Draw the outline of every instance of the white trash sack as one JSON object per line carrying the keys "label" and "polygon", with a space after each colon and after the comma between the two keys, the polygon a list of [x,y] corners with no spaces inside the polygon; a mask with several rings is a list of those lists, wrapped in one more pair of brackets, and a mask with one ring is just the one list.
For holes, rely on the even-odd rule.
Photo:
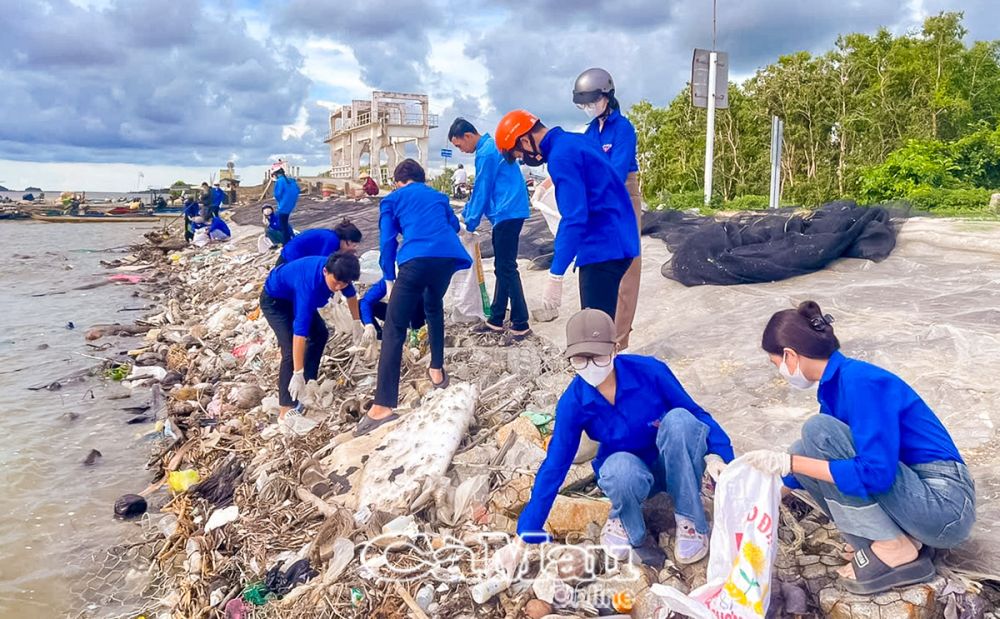
{"label": "white trash sack", "polygon": [[777,532],[781,483],[780,477],[762,473],[737,459],[725,469],[716,487],[714,526],[710,542],[710,554],[706,584],[685,595],[676,589],[658,584],[652,586],[651,591],[659,597],[662,604],[655,614],[655,619],[665,619],[671,611],[699,619],[745,619],[766,617],[770,597],[773,566],[778,546]]}
{"label": "white trash sack", "polygon": [[557,204],[554,185],[550,181],[545,181],[536,188],[532,196],[531,202],[532,206],[542,214],[551,233],[555,237],[561,217]]}
{"label": "white trash sack", "polygon": [[[456,272],[453,276],[446,296],[445,307],[450,310],[452,320],[457,323],[473,323],[485,320],[482,295],[480,291],[475,265],[467,269]],[[469,256],[474,258],[475,244],[478,240],[463,240],[462,243]]]}

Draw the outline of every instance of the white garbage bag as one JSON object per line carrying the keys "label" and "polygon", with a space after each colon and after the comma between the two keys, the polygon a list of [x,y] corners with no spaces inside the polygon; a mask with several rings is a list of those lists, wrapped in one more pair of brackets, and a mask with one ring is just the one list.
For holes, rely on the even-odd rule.
{"label": "white garbage bag", "polygon": [[676,589],[657,584],[650,588],[659,597],[663,605],[657,610],[656,619],[665,618],[671,611],[699,619],[753,619],[766,617],[770,598],[773,566],[778,546],[777,534],[781,481],[779,477],[764,474],[737,459],[727,467],[717,484],[714,515],[714,526],[710,541],[710,553],[706,584],[685,595]]}
{"label": "white garbage bag", "polygon": [[[453,276],[446,297],[445,305],[450,311],[453,322],[460,323],[471,323],[485,320],[482,295],[479,285],[475,265],[467,269],[456,272]],[[470,256],[475,257],[475,240],[462,240],[463,245]]]}
{"label": "white garbage bag", "polygon": [[538,186],[532,196],[532,206],[542,214],[551,233],[555,236],[561,219],[556,200],[554,185],[548,179]]}

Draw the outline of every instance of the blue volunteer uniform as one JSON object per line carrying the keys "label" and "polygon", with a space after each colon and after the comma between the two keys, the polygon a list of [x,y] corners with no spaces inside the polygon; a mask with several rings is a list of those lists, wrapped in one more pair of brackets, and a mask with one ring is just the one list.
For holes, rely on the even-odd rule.
{"label": "blue volunteer uniform", "polygon": [[218,211],[224,203],[226,199],[226,194],[222,189],[217,187],[213,187],[211,192],[212,196],[211,196],[213,208]]}
{"label": "blue volunteer uniform", "polygon": [[[454,258],[457,270],[468,269],[472,264],[472,260],[461,244],[457,235],[460,225],[446,195],[422,183],[413,182],[395,190],[382,200],[380,206],[380,264],[385,280],[396,281],[396,264],[401,265],[412,259],[424,257],[443,258]],[[405,228],[406,232],[400,248],[398,237]]]}
{"label": "blue volunteer uniform", "polygon": [[596,389],[577,375],[558,401],[553,435],[545,458],[538,471],[530,500],[519,516],[517,532],[531,541],[541,533],[557,493],[576,455],[583,431],[600,445],[592,465],[596,474],[610,455],[619,452],[633,453],[652,471],[659,458],[656,440],[660,418],[676,407],[685,409],[709,428],[706,440],[708,453],[716,454],[728,463],[734,456],[729,437],[714,419],[690,397],[665,363],[653,357],[633,355],[619,355],[614,358],[617,387],[613,406]]}
{"label": "blue volunteer uniform", "polygon": [[507,162],[500,154],[492,137],[488,134],[483,134],[478,141],[475,153],[476,176],[472,194],[462,213],[468,231],[475,232],[484,214],[493,226],[503,221],[513,219],[526,219],[530,215],[528,198],[524,180],[521,174],[519,165]]}
{"label": "blue volunteer uniform", "polygon": [[[308,337],[311,323],[316,311],[327,304],[332,294],[325,281],[324,270],[328,256],[310,256],[281,265],[272,270],[265,283],[264,290],[271,298],[292,301],[294,305],[293,335]],[[356,297],[356,291],[352,283],[340,292],[347,298]]]}
{"label": "blue volunteer uniform", "polygon": [[287,262],[291,262],[300,258],[310,256],[320,256],[327,258],[332,254],[339,251],[341,241],[338,235],[331,230],[318,228],[304,231],[297,235],[282,248],[281,257]]}
{"label": "blue volunteer uniform", "polygon": [[[817,393],[821,414],[829,415],[848,425],[852,435],[856,456],[850,459],[831,461],[829,465],[836,487],[846,494],[865,498],[887,492],[894,484],[899,462],[909,466],[939,461],[951,461],[964,463],[953,440],[936,415],[913,389],[899,377],[884,369],[846,356],[837,350],[830,358],[820,381]],[[801,488],[793,475],[784,479],[786,487]]]}
{"label": "blue volunteer uniform", "polygon": [[624,181],[630,172],[639,172],[636,155],[637,149],[637,139],[635,129],[629,120],[621,114],[619,110],[612,110],[605,119],[602,129],[598,118],[593,119],[588,125],[584,135],[595,141],[609,157],[611,163],[619,177]]}
{"label": "blue volunteer uniform", "polygon": [[540,142],[539,147],[548,165],[548,170],[555,186],[556,198],[561,217],[556,237],[550,273],[563,276],[575,257],[577,267],[607,261],[633,258],[639,255],[638,227],[630,198],[623,180],[619,177],[606,156],[591,139],[579,134],[569,133],[558,127],[552,127]]}
{"label": "blue volunteer uniform", "polygon": [[277,202],[277,213],[281,215],[289,215],[294,209],[300,193],[300,189],[295,181],[286,175],[281,175],[275,180],[274,189],[274,197]]}
{"label": "blue volunteer uniform", "polygon": [[359,302],[360,319],[364,325],[369,325],[373,324],[374,310],[374,306],[385,298],[387,293],[385,279],[380,279],[377,283],[370,288],[368,290]]}

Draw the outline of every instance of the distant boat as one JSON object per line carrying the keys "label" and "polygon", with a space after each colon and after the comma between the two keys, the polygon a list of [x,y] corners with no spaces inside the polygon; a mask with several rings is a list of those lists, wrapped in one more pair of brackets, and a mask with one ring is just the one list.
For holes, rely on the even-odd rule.
{"label": "distant boat", "polygon": [[160,221],[158,217],[150,215],[111,215],[100,213],[96,213],[84,215],[53,215],[32,213],[30,217],[34,220],[53,223],[154,223]]}

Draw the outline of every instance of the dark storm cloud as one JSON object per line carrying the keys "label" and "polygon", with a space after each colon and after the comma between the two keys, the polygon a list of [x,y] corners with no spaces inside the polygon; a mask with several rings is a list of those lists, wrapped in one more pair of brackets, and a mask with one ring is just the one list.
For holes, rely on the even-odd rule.
{"label": "dark storm cloud", "polygon": [[295,49],[281,49],[257,42],[247,35],[244,23],[207,13],[198,0],[117,1],[105,9],[84,9],[64,0],[35,1],[0,0],[0,11],[5,17],[4,54],[0,55],[0,73],[6,94],[0,98],[0,151],[4,157],[48,161],[114,161],[190,165],[199,155],[207,161],[226,160],[234,151],[245,161],[260,161],[282,145],[282,126],[293,122],[308,94],[309,82],[298,70],[303,60]]}
{"label": "dark storm cloud", "polygon": [[378,89],[394,91],[408,91],[419,90],[428,71],[427,60],[430,49],[429,30],[444,25],[445,13],[438,3],[427,0],[414,0],[405,4],[390,0],[341,0],[333,3],[328,0],[292,0],[272,3],[275,29],[288,36],[299,37],[306,35],[332,39],[350,46],[360,66],[364,82]]}

